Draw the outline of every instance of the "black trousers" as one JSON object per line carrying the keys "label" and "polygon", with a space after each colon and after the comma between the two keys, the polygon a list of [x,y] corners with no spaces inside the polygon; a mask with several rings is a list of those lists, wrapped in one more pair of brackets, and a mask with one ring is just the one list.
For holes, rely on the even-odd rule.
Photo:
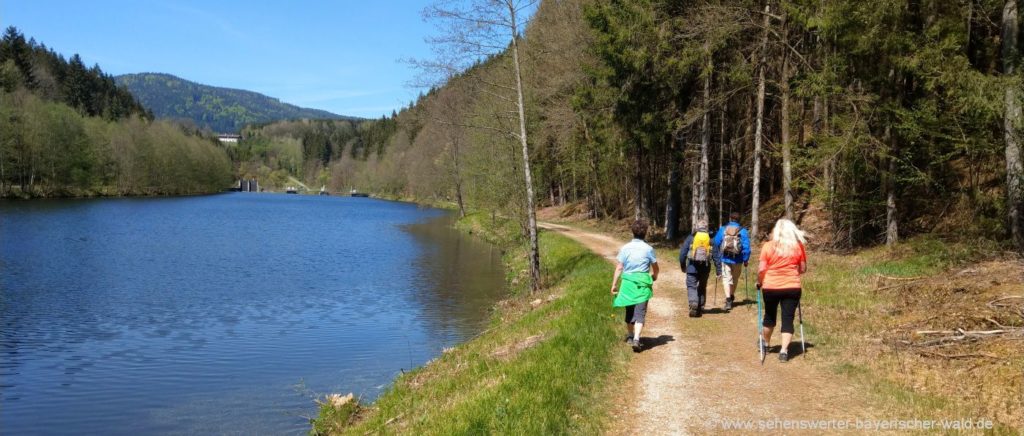
{"label": "black trousers", "polygon": [[782,309],[782,325],[780,331],[783,333],[794,333],[794,321],[796,312],[801,296],[801,289],[782,289],[778,290],[766,289],[762,289],[764,304],[764,317],[762,325],[765,327],[774,327],[776,324],[776,315],[778,306],[781,305]]}
{"label": "black trousers", "polygon": [[711,267],[709,265],[696,267],[696,272],[687,272],[686,282],[688,294],[688,302],[690,306],[695,306],[703,309],[706,302],[707,288]]}

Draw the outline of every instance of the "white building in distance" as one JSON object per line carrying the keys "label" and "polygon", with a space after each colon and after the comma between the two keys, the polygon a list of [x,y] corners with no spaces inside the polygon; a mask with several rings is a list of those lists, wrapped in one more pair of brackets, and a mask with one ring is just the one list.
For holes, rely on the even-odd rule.
{"label": "white building in distance", "polygon": [[231,144],[236,144],[242,139],[241,135],[235,134],[218,134],[218,138],[221,143],[226,144],[230,143]]}

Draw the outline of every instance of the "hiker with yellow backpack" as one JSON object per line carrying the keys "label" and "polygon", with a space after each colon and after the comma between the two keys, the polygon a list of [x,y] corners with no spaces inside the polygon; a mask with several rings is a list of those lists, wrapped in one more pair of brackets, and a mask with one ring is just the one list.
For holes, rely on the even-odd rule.
{"label": "hiker with yellow backpack", "polygon": [[687,277],[686,282],[689,306],[689,317],[702,317],[706,300],[707,286],[714,257],[711,238],[708,232],[708,225],[706,220],[699,220],[692,232],[682,244],[679,257],[680,264]]}

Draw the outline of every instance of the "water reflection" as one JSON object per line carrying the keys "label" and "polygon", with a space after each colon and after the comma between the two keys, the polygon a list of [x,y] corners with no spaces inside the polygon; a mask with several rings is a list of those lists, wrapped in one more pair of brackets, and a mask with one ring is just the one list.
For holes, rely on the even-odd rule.
{"label": "water reflection", "polygon": [[504,290],[498,252],[448,229],[446,213],[404,204],[364,199],[247,194],[241,193],[205,197],[146,199],[69,200],[0,203],[0,420],[5,433],[49,433],[71,428],[88,433],[301,433],[308,429],[302,415],[313,414],[310,394],[353,391],[372,400],[400,369],[420,365],[444,348],[475,334],[486,323],[488,309]]}

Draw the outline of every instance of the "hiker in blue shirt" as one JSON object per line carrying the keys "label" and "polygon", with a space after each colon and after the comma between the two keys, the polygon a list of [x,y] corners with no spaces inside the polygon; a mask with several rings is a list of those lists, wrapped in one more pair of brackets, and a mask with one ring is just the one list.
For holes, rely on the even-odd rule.
{"label": "hiker in blue shirt", "polygon": [[653,297],[653,283],[657,278],[659,270],[654,248],[644,241],[648,228],[647,223],[637,220],[630,226],[634,239],[621,248],[616,258],[617,262],[610,291],[615,298],[612,306],[619,307],[625,307],[625,320],[627,331],[626,341],[636,353],[642,349],[641,334],[644,325],[648,302]]}
{"label": "hiker in blue shirt", "polygon": [[748,230],[739,223],[740,216],[739,212],[731,212],[729,216],[729,222],[721,227],[715,235],[713,242],[716,266],[723,265],[715,271],[722,281],[726,298],[724,310],[728,311],[732,309],[736,286],[741,276],[742,268],[748,264],[751,250]]}

